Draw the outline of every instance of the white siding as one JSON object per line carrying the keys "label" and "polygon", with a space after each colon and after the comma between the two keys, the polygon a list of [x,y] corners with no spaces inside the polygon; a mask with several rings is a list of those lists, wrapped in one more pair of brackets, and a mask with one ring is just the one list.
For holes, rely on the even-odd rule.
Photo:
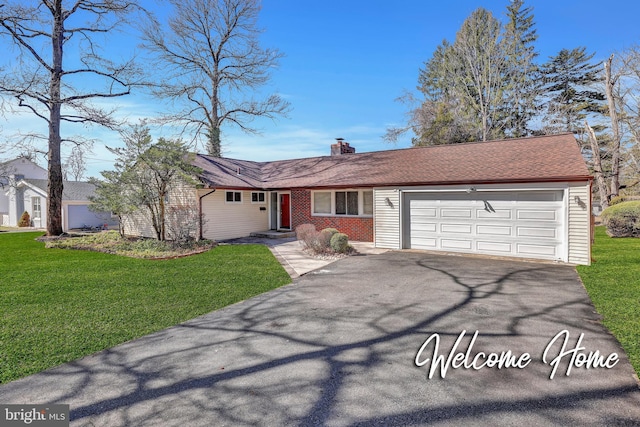
{"label": "white siding", "polygon": [[[205,223],[203,236],[208,239],[215,240],[220,240],[236,238],[248,236],[252,232],[264,231],[269,229],[269,207],[268,203],[261,204],[255,203],[251,203],[251,191],[241,191],[242,195],[242,203],[227,203],[225,200],[225,194],[227,190],[222,189],[218,189],[213,193],[208,195],[202,199],[202,209],[204,216]],[[198,190],[198,195],[201,196],[212,190],[206,189]],[[267,194],[267,202],[270,198]],[[261,207],[266,209],[260,211]],[[238,190],[228,190],[231,191],[240,191]]]}
{"label": "white siding", "polygon": [[138,236],[152,238],[157,238],[156,233],[153,227],[149,212],[145,209],[140,209],[132,214],[124,216],[122,220],[124,233],[131,236]]}
{"label": "white siding", "polygon": [[568,236],[569,258],[570,263],[586,265],[590,264],[591,231],[590,192],[590,187],[589,183],[573,183],[569,185],[568,210]]}
{"label": "white siding", "polygon": [[[46,228],[47,219],[46,194],[36,191],[31,188],[24,188],[22,191],[18,190],[17,194],[22,193],[23,201],[23,209],[28,212],[31,220],[32,226],[36,228]],[[32,204],[32,197],[39,197],[41,206],[41,218],[34,218],[34,214]],[[16,226],[19,220],[19,216],[16,222]],[[20,216],[23,214],[20,212]]]}
{"label": "white siding", "polygon": [[[123,217],[124,234],[132,236],[140,236],[152,238],[156,238],[157,236],[152,223],[150,214],[147,208],[143,208],[130,215]],[[192,203],[197,204],[196,191],[193,186],[184,184],[177,184],[171,187],[168,201],[165,205],[166,210],[172,206],[184,205]]]}
{"label": "white siding", "polygon": [[[381,248],[396,249],[400,249],[400,193],[397,189],[389,188],[387,189],[374,189],[374,238],[375,246]],[[387,197],[390,203],[386,201]]]}

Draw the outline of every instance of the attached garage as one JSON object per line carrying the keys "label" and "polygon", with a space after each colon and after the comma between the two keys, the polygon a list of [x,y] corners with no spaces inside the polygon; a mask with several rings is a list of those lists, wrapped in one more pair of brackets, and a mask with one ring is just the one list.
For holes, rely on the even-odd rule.
{"label": "attached garage", "polygon": [[591,263],[591,179],[575,139],[570,133],[563,135],[429,147],[398,152],[392,156],[395,171],[403,176],[396,179],[397,185],[382,185],[374,187],[374,239],[376,247],[465,253],[546,260],[587,265]]}
{"label": "attached garage", "polygon": [[527,191],[479,191],[473,188],[456,192],[412,192],[408,191],[403,193],[403,248],[433,250],[566,261],[565,239],[566,227],[565,190]]}

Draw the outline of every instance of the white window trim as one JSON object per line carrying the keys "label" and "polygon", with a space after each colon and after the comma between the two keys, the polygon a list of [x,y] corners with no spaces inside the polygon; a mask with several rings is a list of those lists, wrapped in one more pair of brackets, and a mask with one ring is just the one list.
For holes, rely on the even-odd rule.
{"label": "white window trim", "polygon": [[[369,191],[373,192],[373,189],[354,189],[346,189],[324,190],[311,190],[311,216],[320,217],[335,217],[340,218],[344,217],[349,218],[372,218],[374,214],[364,214],[364,202],[363,193]],[[335,192],[358,192],[358,215],[336,214]],[[331,213],[315,213],[315,200],[314,193],[331,193]]]}
{"label": "white window trim", "polygon": [[[226,190],[225,191],[225,203],[230,204],[242,204],[243,202],[243,193],[242,191]],[[228,201],[227,198],[227,194],[229,193],[234,193],[234,201]],[[240,193],[240,201],[235,201],[235,193]]]}
{"label": "white window trim", "polygon": [[[31,199],[32,211],[33,219],[42,219],[42,202],[41,197],[37,196],[32,196]],[[39,214],[37,217],[36,214],[35,203],[36,199],[38,202],[38,208]]]}
{"label": "white window trim", "polygon": [[[251,194],[251,203],[254,204],[265,204],[267,203],[267,199],[266,192],[260,191],[252,191]],[[258,195],[262,194],[263,196],[263,201],[259,201],[254,202],[253,199],[253,194],[258,194]],[[259,195],[258,198],[259,199]]]}

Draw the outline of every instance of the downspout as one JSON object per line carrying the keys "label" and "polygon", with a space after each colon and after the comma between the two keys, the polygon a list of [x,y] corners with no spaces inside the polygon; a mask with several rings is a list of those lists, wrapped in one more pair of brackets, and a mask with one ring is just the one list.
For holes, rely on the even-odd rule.
{"label": "downspout", "polygon": [[202,203],[202,199],[207,196],[215,192],[216,191],[215,187],[214,189],[205,194],[201,196],[199,196],[199,241],[203,240],[203,220]]}

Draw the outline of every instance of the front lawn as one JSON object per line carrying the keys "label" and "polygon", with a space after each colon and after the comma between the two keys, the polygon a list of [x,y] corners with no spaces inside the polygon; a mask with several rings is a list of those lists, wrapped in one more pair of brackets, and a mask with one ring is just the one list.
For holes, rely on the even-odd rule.
{"label": "front lawn", "polygon": [[608,238],[604,227],[596,227],[596,234],[592,252],[593,261],[591,266],[579,266],[577,269],[590,297],[599,313],[603,316],[603,323],[616,337],[629,357],[636,372],[640,377],[640,238]]}
{"label": "front lawn", "polygon": [[172,260],[143,260],[95,252],[61,249],[44,249],[44,243],[34,241],[41,233],[0,233],[0,383],[4,383],[162,329],[289,283],[290,278],[268,249],[260,245],[234,245],[220,246],[206,253]]}

